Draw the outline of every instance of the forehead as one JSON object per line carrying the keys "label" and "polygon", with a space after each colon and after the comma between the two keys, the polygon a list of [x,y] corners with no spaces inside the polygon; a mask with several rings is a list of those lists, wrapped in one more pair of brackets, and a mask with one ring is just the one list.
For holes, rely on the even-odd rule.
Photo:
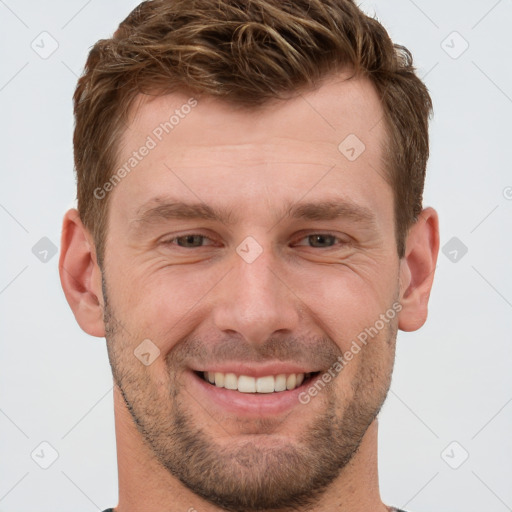
{"label": "forehead", "polygon": [[[327,148],[335,151],[334,156],[339,157],[338,144],[348,135],[352,134],[363,140],[369,150],[373,150],[373,142],[383,140],[383,112],[380,100],[373,84],[365,77],[353,77],[346,73],[340,73],[323,82],[316,90],[301,93],[289,100],[272,100],[260,107],[252,108],[230,103],[210,96],[195,98],[190,94],[176,93],[159,96],[139,95],[134,102],[126,129],[123,135],[121,147],[131,151],[133,146],[144,137],[151,135],[162,145],[174,143],[174,155],[178,157],[180,147],[183,143],[196,146],[196,154],[201,156],[200,147],[208,147],[208,154],[212,155],[212,146],[231,146],[230,151],[236,151],[233,142],[244,152],[248,149],[241,145],[268,142],[277,134],[286,137],[292,146],[295,141],[296,147],[303,147],[303,143],[308,143],[305,149],[311,150],[318,149],[325,157]],[[264,155],[260,155],[260,160],[264,160]],[[282,149],[288,151],[288,147]]]}
{"label": "forehead", "polygon": [[[180,189],[192,199],[214,198],[214,189],[225,199],[240,197],[245,191],[251,195],[266,194],[268,201],[277,190],[290,192],[289,201],[307,191],[315,180],[322,179],[322,183],[316,189],[361,181],[383,182],[384,168],[382,149],[385,139],[382,106],[374,86],[366,79],[340,74],[327,80],[314,91],[300,94],[286,101],[272,101],[260,108],[242,108],[211,97],[195,97],[181,93],[153,97],[139,96],[133,106],[127,127],[121,141],[117,167],[124,166],[129,171],[113,192],[113,200],[133,213],[153,197]],[[327,173],[335,167],[336,173]],[[135,165],[128,169],[128,162]]]}

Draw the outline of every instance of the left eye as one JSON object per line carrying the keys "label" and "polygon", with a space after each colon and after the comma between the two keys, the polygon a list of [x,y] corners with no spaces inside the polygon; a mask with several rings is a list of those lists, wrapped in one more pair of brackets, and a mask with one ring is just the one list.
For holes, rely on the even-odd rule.
{"label": "left eye", "polygon": [[[336,244],[337,237],[331,234],[325,233],[316,233],[304,237],[300,240],[307,240],[311,245],[309,246],[316,248],[325,248],[331,247]],[[304,245],[302,244],[296,244],[299,245]]]}

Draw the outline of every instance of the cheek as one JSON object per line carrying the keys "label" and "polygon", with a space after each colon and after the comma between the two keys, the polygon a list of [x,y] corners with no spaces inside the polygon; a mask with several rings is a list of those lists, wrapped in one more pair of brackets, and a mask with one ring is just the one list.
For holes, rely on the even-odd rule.
{"label": "cheek", "polygon": [[336,388],[343,398],[340,402],[346,403],[348,395],[359,402],[371,403],[375,400],[379,401],[388,390],[390,383],[394,361],[396,333],[396,319],[388,321],[382,329],[374,331],[362,331],[368,336],[363,343],[355,337],[343,353],[343,368],[336,379]]}
{"label": "cheek", "polygon": [[109,283],[110,294],[115,296],[115,310],[118,317],[124,324],[131,337],[137,340],[149,338],[165,353],[182,337],[188,335],[197,323],[202,315],[201,309],[208,300],[209,293],[214,291],[216,285],[222,277],[221,269],[209,268],[195,268],[194,272],[178,266],[169,267],[153,272],[146,272],[139,269],[136,274],[119,270],[114,277],[118,285],[114,287]]}
{"label": "cheek", "polygon": [[323,275],[319,273],[315,276],[302,275],[297,294],[315,314],[315,320],[338,345],[342,351],[349,349],[352,340],[379,321],[381,314],[385,314],[391,307],[393,301],[396,285],[391,279],[385,280],[385,275],[372,274],[368,273],[363,276],[346,267],[340,267],[331,270]]}

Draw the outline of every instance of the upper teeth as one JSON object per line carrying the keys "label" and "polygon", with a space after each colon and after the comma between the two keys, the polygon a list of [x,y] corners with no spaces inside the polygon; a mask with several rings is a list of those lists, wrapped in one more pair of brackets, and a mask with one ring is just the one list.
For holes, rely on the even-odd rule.
{"label": "upper teeth", "polygon": [[[278,392],[288,390],[292,390],[301,385],[305,377],[305,373],[293,374],[280,374],[275,376],[271,375],[257,378],[245,375],[237,375],[233,373],[209,372],[204,372],[204,378],[216,386],[232,390],[237,390],[243,393],[267,393]],[[308,377],[310,374],[306,374]]]}

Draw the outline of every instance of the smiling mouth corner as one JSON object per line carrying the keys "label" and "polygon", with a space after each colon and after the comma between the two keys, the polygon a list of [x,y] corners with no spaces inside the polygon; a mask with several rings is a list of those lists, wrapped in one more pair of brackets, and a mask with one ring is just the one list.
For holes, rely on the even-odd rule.
{"label": "smiling mouth corner", "polygon": [[259,377],[255,377],[244,375],[237,375],[233,373],[229,373],[198,371],[193,371],[197,376],[212,386],[240,392],[242,393],[263,394],[277,393],[294,390],[306,384],[319,374],[320,372],[282,374]]}

